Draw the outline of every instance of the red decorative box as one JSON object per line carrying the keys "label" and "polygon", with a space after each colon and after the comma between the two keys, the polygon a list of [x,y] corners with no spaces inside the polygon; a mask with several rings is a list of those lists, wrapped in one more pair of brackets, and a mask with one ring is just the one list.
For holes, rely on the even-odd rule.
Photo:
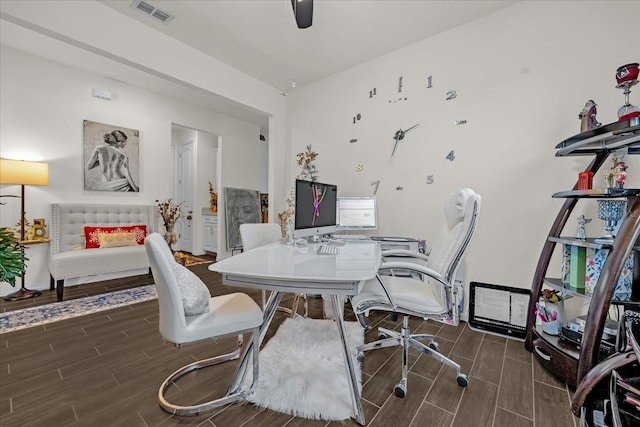
{"label": "red decorative box", "polygon": [[579,172],[579,177],[577,185],[577,189],[582,190],[591,189],[592,187],[593,176],[593,172],[581,172],[580,174]]}

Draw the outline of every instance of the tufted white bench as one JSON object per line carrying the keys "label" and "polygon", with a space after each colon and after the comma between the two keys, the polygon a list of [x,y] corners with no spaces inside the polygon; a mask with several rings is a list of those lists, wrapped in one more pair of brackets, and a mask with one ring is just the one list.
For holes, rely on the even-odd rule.
{"label": "tufted white bench", "polygon": [[130,272],[134,270],[146,269],[150,272],[150,265],[143,245],[90,249],[82,249],[85,245],[84,226],[122,226],[143,224],[147,225],[147,234],[154,232],[155,218],[155,207],[151,205],[89,204],[76,204],[52,204],[49,235],[51,241],[49,266],[50,276],[50,290],[56,289],[57,301],[62,301],[65,279],[79,278],[111,273]]}

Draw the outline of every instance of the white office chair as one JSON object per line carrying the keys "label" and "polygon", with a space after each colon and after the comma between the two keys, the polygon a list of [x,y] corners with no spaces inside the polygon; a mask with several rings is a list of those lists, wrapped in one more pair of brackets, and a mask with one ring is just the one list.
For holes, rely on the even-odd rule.
{"label": "white office chair", "polygon": [[[264,245],[282,240],[282,231],[280,225],[273,223],[246,223],[239,226],[240,234],[244,252]],[[308,302],[305,294],[295,294],[292,309],[284,307],[278,307],[277,310],[291,315],[296,316],[300,298],[304,300],[304,317],[308,317]],[[266,291],[262,291],[262,305],[264,309],[266,301]]]}
{"label": "white office chair", "polygon": [[[357,348],[358,358],[362,361],[366,351],[398,345],[402,347],[402,380],[393,388],[396,396],[402,398],[407,394],[408,348],[412,347],[452,368],[456,371],[458,385],[465,388],[468,383],[468,377],[460,372],[460,365],[439,352],[439,346],[434,340],[434,336],[426,334],[411,334],[409,328],[409,317],[414,316],[455,325],[459,324],[459,308],[464,292],[463,283],[455,279],[458,268],[476,228],[481,198],[472,189],[463,189],[448,196],[444,205],[446,225],[440,237],[433,246],[428,258],[409,251],[398,250],[385,252],[384,256],[394,253],[426,259],[426,266],[416,263],[396,261],[382,262],[378,276],[365,284],[360,294],[352,297],[351,303],[360,323],[365,326],[365,315],[372,310],[380,310],[404,315],[401,332],[378,328],[380,339]],[[427,346],[420,341],[428,341]]]}
{"label": "white office chair", "polygon": [[[145,239],[145,247],[149,260],[157,291],[159,306],[159,331],[165,339],[179,347],[183,345],[207,339],[214,339],[231,335],[238,335],[237,346],[233,352],[191,363],[172,373],[161,385],[158,394],[159,405],[167,412],[179,415],[192,415],[242,399],[250,392],[258,375],[259,329],[263,320],[263,312],[254,300],[244,293],[234,293],[211,298],[205,285],[192,273],[184,267],[176,263],[169,247],[163,237],[157,233],[152,233]],[[166,389],[177,380],[189,372],[223,362],[239,358],[245,332],[251,332],[253,345],[252,357],[253,363],[251,386],[246,391],[239,386],[229,390],[225,396],[208,402],[190,406],[183,406],[170,403],[164,397]],[[179,282],[191,282],[198,286],[205,286],[205,298],[198,302],[202,310],[207,310],[207,297],[209,297],[208,310],[201,314],[185,315],[185,307],[193,309],[189,304],[185,304],[185,298],[190,298],[194,292],[181,293]],[[249,346],[245,346],[245,354]]]}

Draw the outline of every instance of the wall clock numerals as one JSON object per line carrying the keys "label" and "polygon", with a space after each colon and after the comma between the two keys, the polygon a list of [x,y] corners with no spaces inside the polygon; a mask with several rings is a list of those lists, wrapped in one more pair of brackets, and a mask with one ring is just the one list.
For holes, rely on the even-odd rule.
{"label": "wall clock numerals", "polygon": [[376,88],[374,87],[373,89],[369,91],[369,98],[371,98],[377,94],[376,92]]}
{"label": "wall clock numerals", "polygon": [[355,165],[355,171],[357,172],[361,172],[363,169],[363,165],[360,163],[359,163]]}
{"label": "wall clock numerals", "polygon": [[361,114],[358,113],[357,115],[353,117],[353,124],[356,124],[356,122],[361,120]]}
{"label": "wall clock numerals", "polygon": [[453,161],[455,158],[454,152],[455,151],[451,150],[446,157],[447,160]]}
{"label": "wall clock numerals", "polygon": [[403,82],[402,84],[403,76],[401,76],[399,77],[398,86],[398,93],[401,93],[402,92]]}
{"label": "wall clock numerals", "polygon": [[399,191],[403,190],[403,187],[402,186],[398,186],[397,185],[396,190]]}
{"label": "wall clock numerals", "polygon": [[448,100],[455,99],[457,96],[457,92],[455,90],[451,90],[447,92],[446,97],[445,99]]}
{"label": "wall clock numerals", "polygon": [[427,79],[427,88],[431,88],[433,87],[432,84],[432,76],[428,76]]}
{"label": "wall clock numerals", "polygon": [[467,120],[457,120],[453,123],[456,125],[462,125],[467,123]]}
{"label": "wall clock numerals", "polygon": [[428,175],[426,181],[427,184],[433,184],[434,182],[434,176],[432,175]]}
{"label": "wall clock numerals", "polygon": [[374,180],[376,181],[371,181],[371,185],[374,186],[373,195],[376,195],[380,182],[380,180]]}
{"label": "wall clock numerals", "polygon": [[357,142],[357,138],[353,138],[348,142],[353,143]]}

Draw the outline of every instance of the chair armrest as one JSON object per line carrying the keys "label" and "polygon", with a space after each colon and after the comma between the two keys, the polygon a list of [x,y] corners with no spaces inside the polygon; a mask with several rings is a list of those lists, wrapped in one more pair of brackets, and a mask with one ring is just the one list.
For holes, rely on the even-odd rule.
{"label": "chair armrest", "polygon": [[430,268],[417,264],[409,262],[394,261],[390,262],[383,262],[380,266],[378,271],[383,271],[397,269],[406,270],[417,273],[426,275],[436,280],[442,284],[446,287],[450,288],[452,286],[444,280],[441,274],[434,270]]}
{"label": "chair armrest", "polygon": [[394,256],[397,257],[408,257],[420,259],[426,262],[428,260],[428,256],[423,254],[419,252],[403,249],[391,249],[382,251],[382,257]]}

